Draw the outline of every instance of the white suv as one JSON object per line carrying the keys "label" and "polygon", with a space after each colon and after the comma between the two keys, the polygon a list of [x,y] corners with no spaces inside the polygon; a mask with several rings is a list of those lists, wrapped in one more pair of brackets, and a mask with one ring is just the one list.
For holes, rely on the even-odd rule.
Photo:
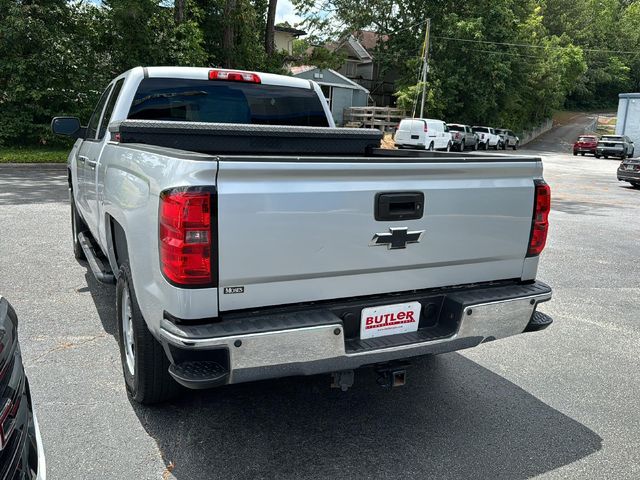
{"label": "white suv", "polygon": [[398,148],[415,148],[433,150],[441,150],[450,151],[452,142],[450,133],[448,127],[444,121],[432,119],[403,119],[400,123],[395,135],[395,143]]}

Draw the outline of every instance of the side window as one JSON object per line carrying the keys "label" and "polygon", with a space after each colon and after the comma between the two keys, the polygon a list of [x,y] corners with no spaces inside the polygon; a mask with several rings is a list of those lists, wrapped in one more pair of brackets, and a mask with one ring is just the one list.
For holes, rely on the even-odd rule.
{"label": "side window", "polygon": [[87,130],[86,139],[95,139],[98,128],[100,117],[112,87],[111,84],[104,92],[101,97],[93,112],[88,125]]}
{"label": "side window", "polygon": [[448,124],[447,126],[444,122],[443,124],[444,132],[449,132],[449,129]]}
{"label": "side window", "polygon": [[98,140],[101,140],[105,134],[113,112],[114,107],[124,82],[124,79],[121,79],[116,82],[111,95],[108,102],[101,119],[99,129]]}

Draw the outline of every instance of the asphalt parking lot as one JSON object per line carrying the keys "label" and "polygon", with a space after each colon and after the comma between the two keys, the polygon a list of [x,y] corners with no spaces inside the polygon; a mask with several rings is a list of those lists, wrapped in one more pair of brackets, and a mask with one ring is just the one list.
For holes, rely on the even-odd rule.
{"label": "asphalt parking lot", "polygon": [[97,284],[85,266],[74,261],[71,249],[65,170],[60,168],[0,166],[0,293],[12,302],[20,318],[20,340],[46,449],[50,479],[109,479],[320,478],[531,478],[640,478],[640,324],[637,305],[640,297],[640,192],[614,178],[619,161],[552,153],[541,142],[538,153],[544,156],[546,178],[552,187],[553,203],[549,244],[542,258],[539,277],[554,287],[554,299],[541,309],[556,319],[548,330],[493,342],[462,353],[447,354],[419,362],[409,372],[408,385],[388,392],[376,386],[372,372],[357,372],[355,386],[345,394],[328,388],[328,376],[297,378],[226,387],[211,391],[190,393],[180,401],[150,409],[130,403],[125,392],[115,334],[114,288]]}

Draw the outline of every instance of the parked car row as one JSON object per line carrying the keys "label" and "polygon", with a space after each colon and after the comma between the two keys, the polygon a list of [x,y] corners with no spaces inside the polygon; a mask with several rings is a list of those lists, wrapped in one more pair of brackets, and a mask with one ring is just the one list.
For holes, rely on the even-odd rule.
{"label": "parked car row", "polygon": [[412,148],[451,151],[449,150],[463,151],[467,149],[475,150],[482,149],[487,150],[491,148],[497,150],[511,148],[515,151],[519,146],[519,138],[510,129],[496,129],[485,126],[472,126],[454,123],[448,124],[441,120],[432,119],[410,118],[401,121],[396,131],[394,139],[397,148]]}
{"label": "parked car row", "polygon": [[605,135],[600,138],[596,135],[581,135],[576,141],[573,146],[573,155],[575,156],[579,154],[583,156],[588,153],[593,155],[597,158],[603,157],[606,159],[610,157],[617,157],[623,160],[626,158],[632,158],[635,154],[634,143],[629,137],[621,135]]}

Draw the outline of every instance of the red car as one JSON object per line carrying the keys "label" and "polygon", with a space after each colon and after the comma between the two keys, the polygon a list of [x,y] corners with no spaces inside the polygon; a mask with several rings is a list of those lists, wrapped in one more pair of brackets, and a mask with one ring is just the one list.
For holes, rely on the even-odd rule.
{"label": "red car", "polygon": [[579,152],[583,157],[587,153],[595,154],[598,138],[596,135],[581,135],[573,145],[573,155],[578,155]]}

